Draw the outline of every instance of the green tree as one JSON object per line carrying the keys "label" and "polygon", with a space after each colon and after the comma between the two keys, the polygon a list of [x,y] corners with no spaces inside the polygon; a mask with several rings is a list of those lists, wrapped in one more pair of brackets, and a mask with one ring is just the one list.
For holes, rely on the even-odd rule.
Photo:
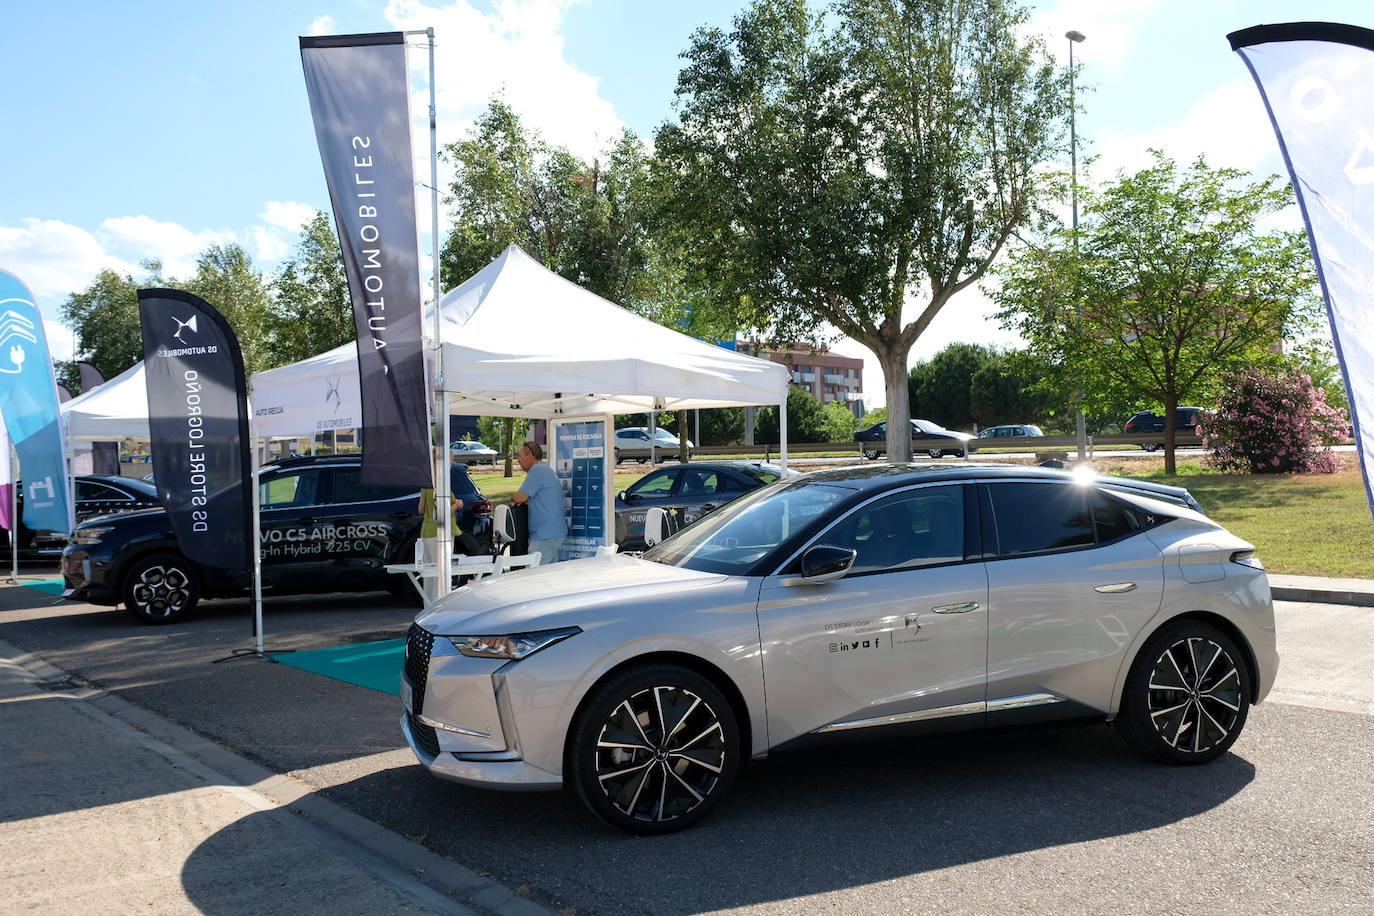
{"label": "green tree", "polygon": [[917,364],[909,372],[909,395],[913,413],[951,429],[966,429],[973,424],[973,379],[980,369],[996,360],[994,349],[979,344],[953,343],[938,352],[931,360]]}
{"label": "green tree", "polygon": [[[832,27],[809,11],[805,0],[757,0],[734,20],[732,32],[703,28],[694,35],[677,82],[679,121],[662,126],[654,140],[666,187],[665,210],[693,244],[683,246],[687,277],[707,297],[738,315],[739,325],[773,340],[820,340],[831,327],[873,350],[883,369],[890,417],[889,456],[909,461],[907,359],[910,348],[952,297],[981,278],[1013,233],[1037,222],[1057,181],[1040,166],[1061,151],[1068,104],[1067,74],[1055,69],[1038,39],[1020,37],[1027,12],[1012,0],[838,0]],[[906,306],[915,306],[915,320],[902,322]]]}
{"label": "green tree", "polygon": [[266,368],[289,364],[329,350],[356,339],[352,307],[341,250],[330,221],[324,213],[319,211],[303,228],[291,258],[284,264],[278,277],[270,284],[271,297],[264,326],[266,340],[263,361]]}
{"label": "green tree", "polygon": [[[787,399],[787,433],[789,442],[805,443],[830,441],[827,437],[824,405],[806,389],[790,384]],[[780,442],[779,431],[778,410],[776,406],[757,408],[755,416],[755,442],[775,444]]]}
{"label": "green tree", "polygon": [[238,243],[212,245],[198,257],[196,275],[185,284],[186,290],[200,297],[220,312],[236,332],[248,375],[267,367],[265,361],[268,351],[262,331],[268,320],[270,297],[267,285],[262,275],[254,270],[251,259]]}
{"label": "green tree", "polygon": [[[1201,157],[1185,171],[1156,150],[1154,164],[1133,175],[1119,177],[1098,193],[1086,193],[1077,247],[1070,231],[1055,232],[1045,247],[1024,249],[1005,270],[999,298],[1003,326],[1016,329],[1046,365],[1058,366],[1063,379],[1083,379],[1086,412],[1125,401],[1162,409],[1172,417],[1177,405],[1214,399],[1221,372],[1277,359],[1269,350],[1285,335],[1309,328],[1319,300],[1306,240],[1301,232],[1260,231],[1261,220],[1289,205],[1292,192],[1275,176],[1242,185],[1246,173],[1209,167]],[[1174,427],[1165,424],[1165,472],[1175,473]]]}
{"label": "green tree", "polygon": [[1043,375],[1024,352],[998,353],[974,372],[971,382],[970,407],[973,422],[981,428],[1002,424],[1033,423],[1044,426],[1051,425],[1049,420],[1063,416],[1061,423],[1074,419],[1067,408],[1070,392],[1062,392],[1058,401],[1036,388],[1034,383]]}
{"label": "green tree", "polygon": [[111,379],[134,365],[144,357],[137,299],[137,289],[167,286],[159,261],[145,261],[141,265],[148,274],[142,282],[136,282],[130,274],[122,276],[111,270],[102,270],[85,290],[71,294],[61,307],[63,321],[75,331],[77,355],[94,365],[106,379]]}

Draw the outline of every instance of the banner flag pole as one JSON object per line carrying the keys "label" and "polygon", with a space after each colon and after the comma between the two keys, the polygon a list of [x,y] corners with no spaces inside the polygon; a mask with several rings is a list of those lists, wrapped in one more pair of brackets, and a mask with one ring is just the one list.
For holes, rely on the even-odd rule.
{"label": "banner flag pole", "polygon": [[448,403],[444,385],[444,353],[441,332],[441,280],[440,267],[436,89],[434,28],[430,27],[425,30],[428,38],[429,70],[430,185],[432,218],[431,223],[433,307],[433,392],[435,435],[433,439],[437,447],[435,477],[437,536],[437,564],[435,598],[442,598],[450,592],[451,580],[450,572],[453,555],[453,513],[450,509],[452,496],[448,468],[451,459],[448,443]]}
{"label": "banner flag pole", "polygon": [[18,563],[18,540],[19,528],[18,497],[18,470],[16,458],[16,450],[11,442],[7,449],[6,459],[9,463],[10,471],[10,505],[11,580],[13,584],[19,584]]}

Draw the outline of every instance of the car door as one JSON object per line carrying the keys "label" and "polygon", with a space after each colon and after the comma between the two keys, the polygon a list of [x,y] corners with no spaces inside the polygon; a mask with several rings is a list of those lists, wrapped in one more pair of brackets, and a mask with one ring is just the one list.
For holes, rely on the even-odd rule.
{"label": "car door", "polygon": [[911,488],[876,498],[850,511],[811,543],[855,549],[857,558],[844,578],[818,585],[801,579],[799,557],[762,582],[759,611],[770,743],[890,725],[918,726],[937,720],[941,727],[982,727],[985,694],[987,627],[987,577],[977,553],[977,518],[971,488],[958,483]]}
{"label": "car door", "polygon": [[263,475],[260,484],[261,555],[264,584],[286,590],[302,587],[319,576],[329,561],[317,533],[320,501],[326,498],[327,478],[323,467],[282,468]]}
{"label": "car door", "polygon": [[694,467],[689,465],[680,470],[674,504],[681,510],[684,525],[695,521],[732,497],[725,496],[731,485],[727,480],[727,475],[717,469],[708,467]]}
{"label": "car door", "polygon": [[645,517],[649,508],[657,506],[667,509],[674,508],[673,500],[680,471],[679,467],[658,469],[643,476],[626,490],[624,498],[616,500],[616,540],[618,544],[628,545],[630,549],[642,549]]}
{"label": "car door", "polygon": [[75,484],[75,520],[81,521],[94,516],[124,511],[134,506],[135,502],[134,498],[120,490],[100,482],[90,480],[76,479]]}
{"label": "car door", "polygon": [[382,569],[418,531],[420,520],[418,512],[419,491],[405,486],[362,483],[360,466],[346,465],[329,469],[332,484],[328,489],[328,501],[318,506],[317,537],[324,545],[324,553],[331,567],[330,576],[343,585],[362,585],[385,574]]}
{"label": "car door", "polygon": [[1124,506],[1095,487],[1060,481],[1007,481],[980,485],[988,558],[988,690],[990,722],[998,718],[1036,719],[1105,711],[1128,644],[1159,609],[1163,592],[1163,562],[1157,547],[1132,524]]}

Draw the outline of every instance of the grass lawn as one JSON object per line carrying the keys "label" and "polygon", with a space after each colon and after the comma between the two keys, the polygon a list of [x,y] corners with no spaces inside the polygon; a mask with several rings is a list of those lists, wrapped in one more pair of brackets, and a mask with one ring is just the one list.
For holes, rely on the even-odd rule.
{"label": "grass lawn", "polygon": [[1152,480],[1189,489],[1212,518],[1255,545],[1267,569],[1272,573],[1374,579],[1374,525],[1357,460],[1353,454],[1344,454],[1346,469],[1334,475],[1224,475],[1213,472],[1196,462],[1180,462],[1177,476],[1163,475],[1162,458],[1148,459],[1154,467],[1141,467],[1142,459],[1121,460],[1108,459],[1098,463],[1101,471]]}

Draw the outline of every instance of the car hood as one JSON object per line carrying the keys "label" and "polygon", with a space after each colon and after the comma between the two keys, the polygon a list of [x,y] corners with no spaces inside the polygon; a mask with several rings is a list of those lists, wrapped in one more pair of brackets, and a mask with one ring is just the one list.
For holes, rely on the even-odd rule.
{"label": "car hood", "polygon": [[443,635],[475,635],[519,632],[573,625],[592,626],[615,605],[614,616],[623,616],[631,605],[640,604],[648,612],[653,606],[653,599],[679,594],[685,589],[701,587],[725,580],[726,576],[674,567],[622,555],[568,561],[483,579],[460,588],[417,617],[416,622],[431,632]]}
{"label": "car hood", "polygon": [[160,507],[152,507],[134,510],[117,510],[105,514],[88,516],[76,525],[78,529],[90,526],[103,525],[128,519],[161,519],[165,524],[170,524],[165,509]]}

